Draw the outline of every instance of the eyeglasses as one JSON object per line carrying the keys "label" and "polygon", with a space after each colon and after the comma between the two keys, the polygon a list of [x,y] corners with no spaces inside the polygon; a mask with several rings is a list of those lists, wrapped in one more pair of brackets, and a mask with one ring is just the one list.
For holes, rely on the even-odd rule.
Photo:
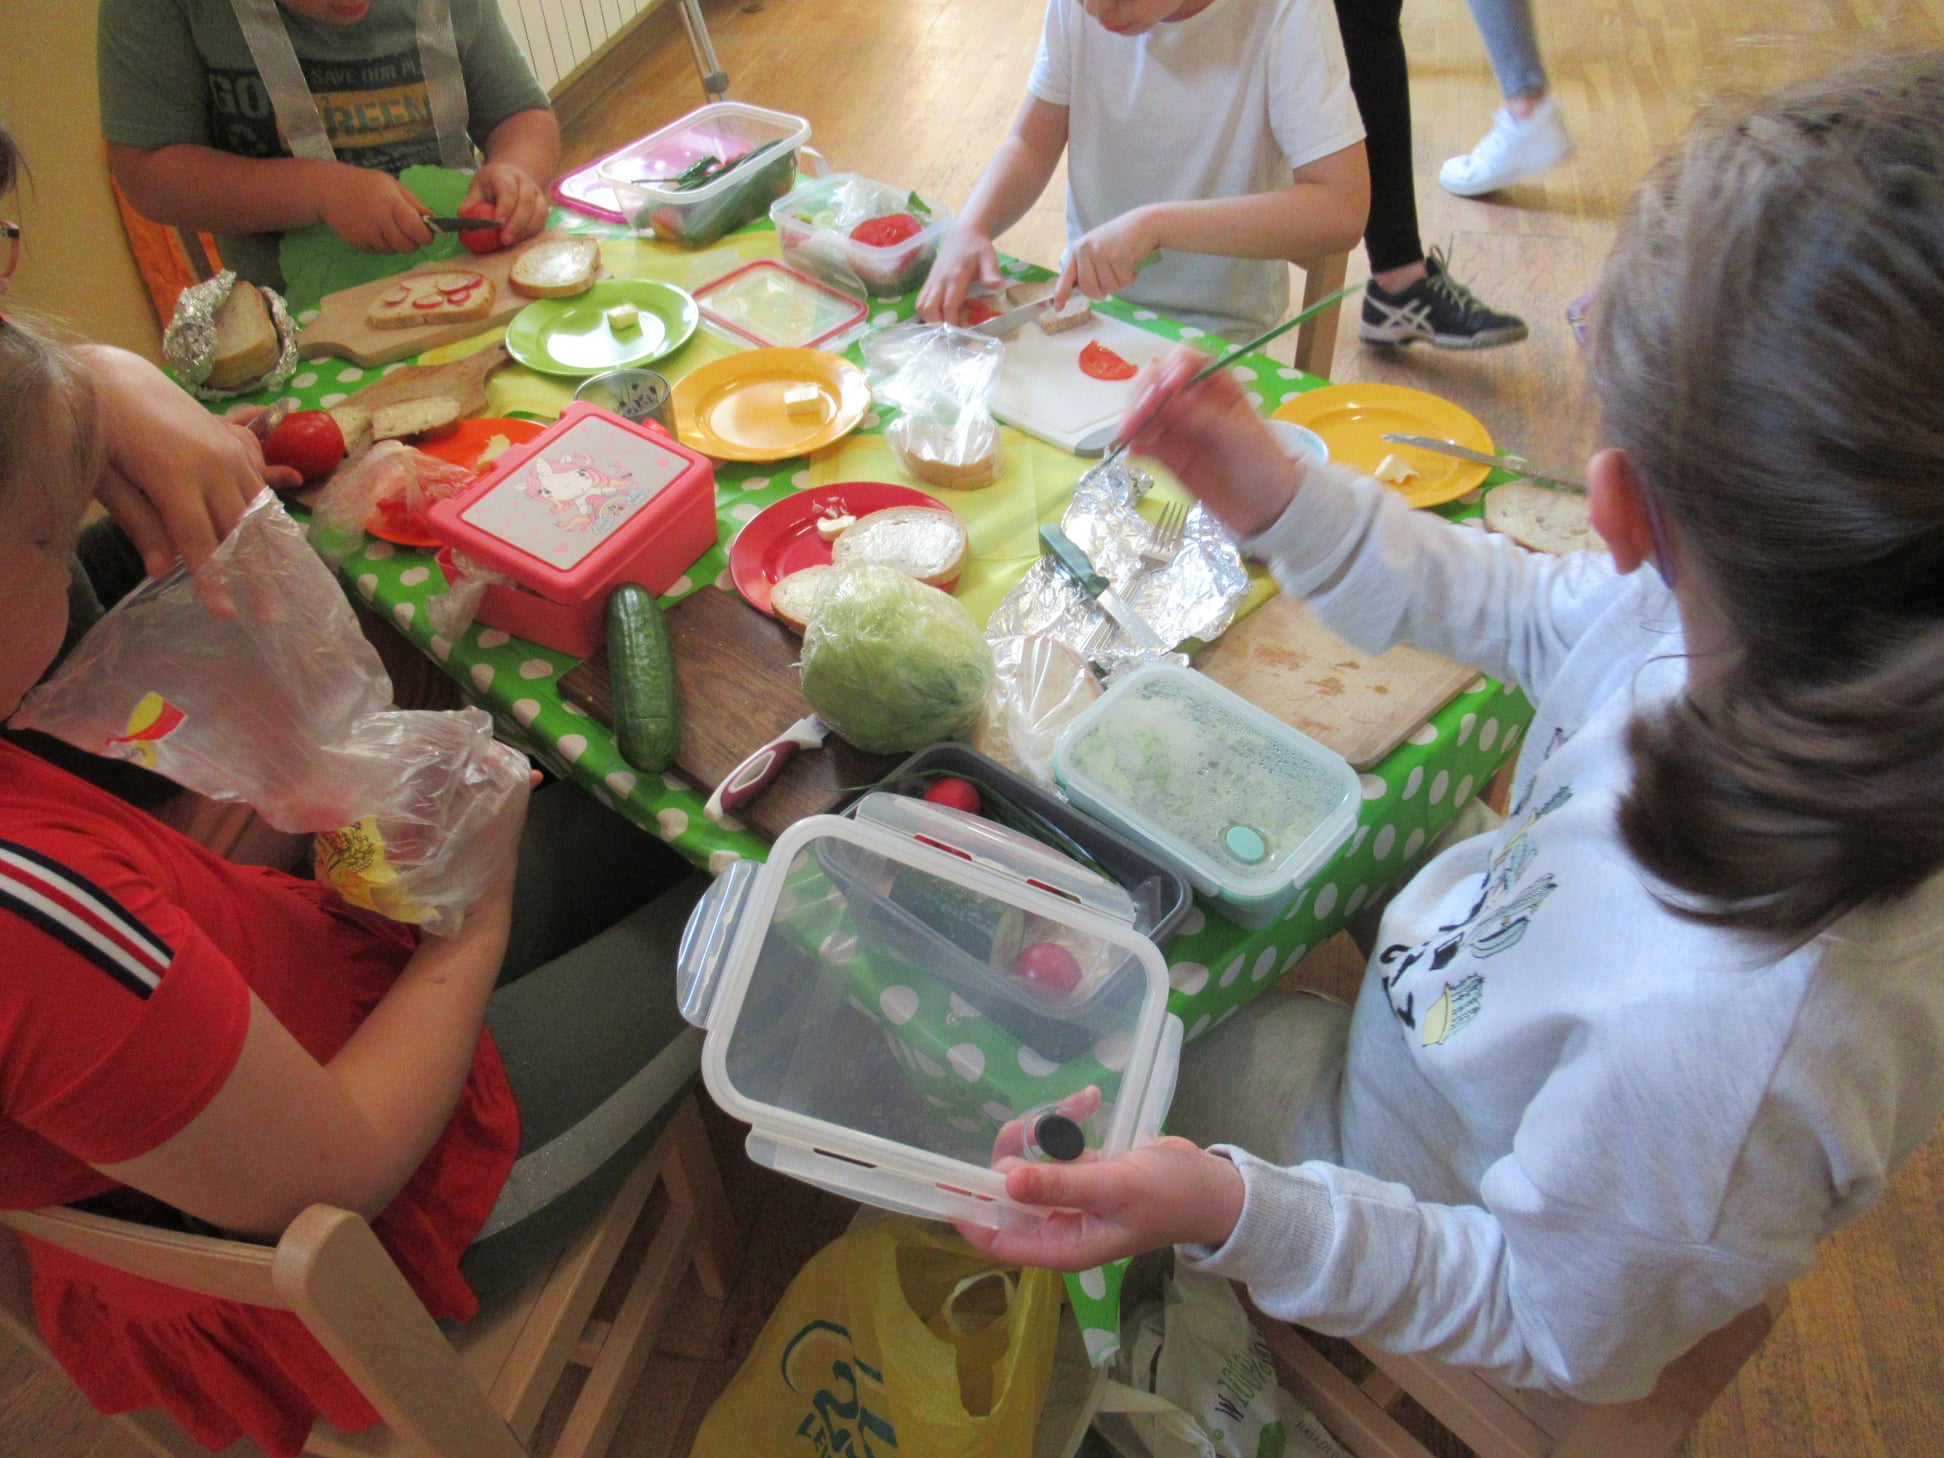
{"label": "eyeglasses", "polygon": [[0,239],[4,239],[5,261],[0,264],[0,280],[9,279],[14,272],[18,262],[20,250],[21,228],[17,223],[0,218]]}

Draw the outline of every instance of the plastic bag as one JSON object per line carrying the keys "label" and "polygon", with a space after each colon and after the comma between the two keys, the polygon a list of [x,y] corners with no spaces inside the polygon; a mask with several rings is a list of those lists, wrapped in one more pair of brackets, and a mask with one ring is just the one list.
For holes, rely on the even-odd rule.
{"label": "plastic bag", "polygon": [[1000,1266],[976,1254],[952,1232],[905,1218],[854,1229],[818,1253],[792,1282],[737,1375],[709,1412],[696,1439],[692,1458],[745,1458],[749,1455],[820,1454],[867,1458],[1016,1458],[1031,1452],[1034,1431],[1050,1384],[1060,1308],[1059,1276],[1047,1271]]}
{"label": "plastic bag", "polygon": [[1066,728],[1102,693],[1099,681],[1081,656],[1051,636],[1035,634],[992,639],[994,675],[971,739],[972,747],[1044,788],[1053,787],[1052,759],[1058,740]]}
{"label": "plastic bag", "polygon": [[902,415],[885,431],[905,469],[933,486],[962,490],[986,487],[998,478],[1003,465],[998,426],[990,411],[990,397],[1004,356],[1002,342],[966,329],[912,322],[867,336],[862,348],[875,400],[896,407]]}
{"label": "plastic bag", "polygon": [[230,618],[209,611],[182,566],[130,593],[87,634],[52,677],[32,692],[12,721],[94,753],[136,761],[207,797],[250,804],[276,830],[319,833],[317,874],[353,903],[443,935],[458,931],[466,912],[516,851],[529,775],[526,757],[493,739],[491,718],[478,709],[444,712],[394,710],[391,683],[334,578],[268,491],[258,496],[205,570],[221,573],[237,608]]}
{"label": "plastic bag", "polygon": [[369,522],[376,518],[390,524],[394,533],[430,540],[428,512],[432,502],[458,495],[478,479],[471,469],[446,462],[390,439],[372,446],[362,457],[336,470],[313,504],[310,539],[316,550],[335,562],[363,544]]}
{"label": "plastic bag", "polygon": [[1351,1458],[1319,1422],[1276,1384],[1271,1349],[1253,1328],[1227,1280],[1178,1263],[1162,1302],[1146,1304],[1135,1313],[1114,1374],[1101,1399],[1094,1430],[1123,1458],[1258,1458],[1266,1453],[1288,1458]]}

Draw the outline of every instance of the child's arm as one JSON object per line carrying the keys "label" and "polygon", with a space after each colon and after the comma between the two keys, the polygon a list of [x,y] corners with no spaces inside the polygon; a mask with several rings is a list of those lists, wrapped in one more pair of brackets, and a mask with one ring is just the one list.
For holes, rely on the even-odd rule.
{"label": "child's arm", "polygon": [[560,139],[557,121],[551,109],[535,108],[514,113],[494,127],[484,146],[486,160],[475,175],[465,202],[488,202],[502,225],[502,242],[512,245],[534,235],[546,226],[549,208],[547,188],[559,161]]}
{"label": "child's arm", "polygon": [[996,289],[1002,281],[993,241],[1018,221],[1042,194],[1067,145],[1068,109],[1028,95],[1011,132],[988,163],[962,211],[949,230],[917,302],[917,312],[926,322],[957,321],[970,285],[976,280]]}
{"label": "child's arm", "polygon": [[1091,298],[1106,298],[1133,284],[1140,263],[1158,250],[1248,258],[1283,259],[1298,264],[1354,247],[1362,235],[1369,206],[1369,179],[1362,142],[1294,169],[1290,187],[1232,198],[1159,202],[1136,208],[1089,232],[1074,245],[1055,292],[1055,305],[1063,305],[1075,287]]}
{"label": "child's arm", "polygon": [[367,253],[411,252],[429,244],[433,235],[422,219],[429,210],[395,178],[383,172],[342,163],[296,158],[245,158],[197,144],[179,143],[147,149],[109,142],[110,170],[138,213],[163,224],[234,234],[280,232],[324,222],[351,247]]}

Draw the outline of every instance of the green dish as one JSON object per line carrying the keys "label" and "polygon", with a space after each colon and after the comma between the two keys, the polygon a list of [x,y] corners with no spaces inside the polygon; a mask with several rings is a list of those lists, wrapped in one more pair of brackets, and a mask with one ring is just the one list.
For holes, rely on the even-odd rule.
{"label": "green dish", "polygon": [[[686,343],[697,327],[699,312],[694,297],[675,285],[650,280],[622,279],[598,282],[585,293],[570,298],[538,300],[517,314],[507,327],[506,346],[515,360],[538,372],[564,376],[586,377],[614,369],[647,364],[669,355]],[[625,302],[639,310],[638,327],[618,330],[609,324],[607,310]]]}

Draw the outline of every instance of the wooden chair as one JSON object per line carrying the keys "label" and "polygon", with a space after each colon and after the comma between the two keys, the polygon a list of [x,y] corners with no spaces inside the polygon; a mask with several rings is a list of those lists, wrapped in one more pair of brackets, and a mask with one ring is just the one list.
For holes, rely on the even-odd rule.
{"label": "wooden chair", "polygon": [[[174,1233],[71,1210],[0,1211],[0,1224],[126,1271],[206,1294],[295,1312],[383,1416],[383,1424],[348,1435],[319,1421],[305,1451],[335,1458],[411,1453],[439,1458],[526,1458],[538,1422],[570,1366],[586,1369],[586,1378],[552,1450],[556,1458],[600,1458],[652,1351],[654,1335],[691,1263],[707,1295],[724,1300],[740,1260],[734,1223],[691,1091],[653,1148],[598,1220],[518,1295],[481,1314],[450,1340],[432,1320],[361,1216],[318,1204],[301,1213],[274,1247]],[[23,1250],[0,1230],[0,1325],[51,1362],[35,1330]],[[611,1318],[594,1320],[595,1308],[658,1183],[666,1187],[665,1211]],[[162,1413],[148,1410],[114,1420],[146,1450],[165,1458],[206,1458],[205,1451]],[[228,1452],[256,1452],[245,1440]]]}
{"label": "wooden chair", "polygon": [[[1297,329],[1293,361],[1296,367],[1327,379],[1331,375],[1342,306],[1342,301]],[[1315,260],[1305,268],[1302,296],[1299,309],[1306,309],[1344,286],[1348,264],[1348,253],[1334,253]]]}
{"label": "wooden chair", "polygon": [[1258,1330],[1270,1346],[1280,1379],[1357,1458],[1434,1458],[1430,1450],[1402,1427],[1389,1409],[1406,1394],[1481,1458],[1671,1458],[1696,1422],[1760,1345],[1787,1304],[1786,1290],[1781,1290],[1710,1335],[1667,1368],[1650,1396],[1627,1403],[1594,1404],[1546,1393],[1511,1388],[1472,1373],[1416,1357],[1400,1357],[1357,1343],[1350,1344],[1374,1366],[1361,1382],[1353,1381],[1296,1328],[1250,1309]]}

